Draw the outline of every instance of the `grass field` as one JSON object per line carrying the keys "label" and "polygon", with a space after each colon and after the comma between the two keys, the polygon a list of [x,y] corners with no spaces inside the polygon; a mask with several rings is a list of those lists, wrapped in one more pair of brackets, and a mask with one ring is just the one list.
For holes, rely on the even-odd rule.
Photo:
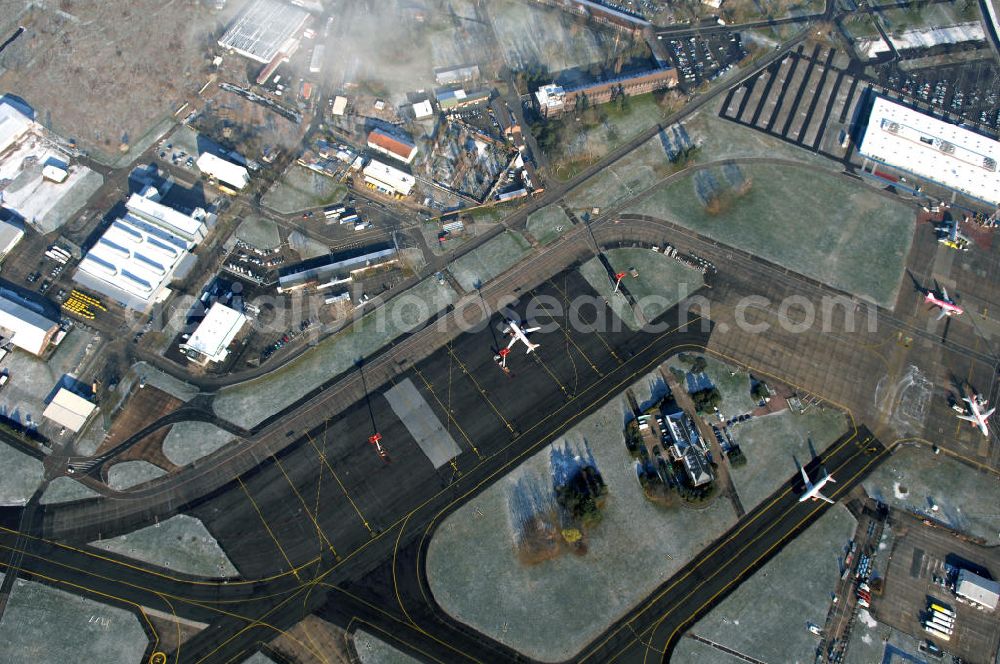
{"label": "grass field", "polygon": [[[605,255],[616,272],[628,271],[634,267],[640,275],[636,278],[627,275],[621,282],[639,302],[644,319],[648,323],[701,287],[703,280],[701,273],[683,265],[674,259],[646,248],[622,248],[606,250]],[[614,293],[614,287],[603,264],[596,257],[581,265],[580,272],[597,293],[607,300],[613,311],[633,330],[641,327],[632,310],[623,296]]]}
{"label": "grass field", "polygon": [[108,471],[108,485],[112,488],[118,490],[125,490],[131,487],[157,478],[166,474],[164,470],[146,461],[140,460],[115,463]]}
{"label": "grass field", "polygon": [[[703,202],[705,188],[727,181],[723,168],[701,169],[666,185],[641,202],[629,208],[629,212],[650,215],[673,221],[721,242],[737,247],[835,287],[890,307],[894,303],[903,274],[903,267],[912,242],[916,214],[908,206],[881,196],[872,189],[818,171],[768,164],[748,164],[739,168],[751,183],[749,192],[733,199],[732,190],[722,189],[719,212],[712,214]],[[823,211],[817,220],[814,211]]]}
{"label": "grass field", "polygon": [[[936,455],[924,447],[907,446],[899,448],[863,482],[868,494],[900,509],[930,516],[948,524],[955,529],[984,539],[991,545],[997,545],[1000,526],[1000,486],[994,477],[977,472],[944,454]],[[931,511],[932,504],[939,506],[937,512]]]}
{"label": "grass field", "polygon": [[[720,412],[728,419],[752,411],[756,406],[756,401],[752,398],[749,374],[744,371],[734,371],[734,367],[709,355],[704,355],[706,366],[704,375],[719,392],[721,399]],[[681,360],[676,356],[669,361],[670,368],[689,372],[691,365]],[[693,385],[701,385],[701,377],[687,376],[685,381],[690,392]]]}
{"label": "grass field", "polygon": [[40,501],[43,504],[65,502],[98,496],[97,492],[69,477],[57,477],[50,482]]}
{"label": "grass field", "polygon": [[342,199],[347,192],[347,188],[330,178],[294,163],[285,173],[261,198],[261,204],[281,214],[291,214],[311,208],[332,204]]}
{"label": "grass field", "polygon": [[149,640],[137,618],[127,610],[85,598],[35,582],[17,579],[0,625],[0,662],[44,664],[62,662],[140,662]]}
{"label": "grass field", "polygon": [[[786,664],[805,664],[814,662],[818,639],[808,631],[808,623],[824,625],[832,594],[840,574],[839,566],[844,547],[854,532],[856,521],[844,506],[833,507],[705,616],[691,627],[690,632],[765,662],[780,662]],[[690,639],[682,639],[672,657],[675,662],[715,662],[736,664],[736,660],[718,650],[710,651]]]}
{"label": "grass field", "polygon": [[447,268],[466,291],[474,291],[479,284],[484,284],[516,264],[530,249],[531,245],[523,236],[513,231],[507,231],[455,260]]}
{"label": "grass field", "polygon": [[458,298],[452,286],[439,284],[436,279],[429,278],[387,304],[329,337],[291,362],[260,378],[223,389],[214,399],[213,408],[218,415],[238,425],[249,428],[290,405],[316,387],[353,367],[358,358],[367,357],[403,333],[422,323]]}
{"label": "grass field", "polygon": [[279,247],[281,241],[277,225],[274,221],[258,215],[248,215],[240,224],[235,233],[237,238],[249,244],[262,249],[271,249]]}
{"label": "grass field", "polygon": [[418,664],[417,660],[402,652],[367,631],[359,629],[354,633],[353,638],[358,657],[361,664]]}
{"label": "grass field", "polygon": [[172,462],[182,467],[218,449],[232,440],[234,436],[225,430],[205,422],[180,422],[171,426],[162,444],[163,454]]}
{"label": "grass field", "polygon": [[801,414],[787,410],[750,419],[730,427],[732,437],[741,448],[747,460],[746,466],[731,468],[731,476],[744,507],[749,511],[778,489],[797,473],[796,460],[801,466],[811,461],[810,440],[816,453],[820,453],[849,429],[849,423],[845,415],[839,410],[814,407]]}
{"label": "grass field", "polygon": [[[683,508],[661,509],[644,497],[623,440],[623,420],[628,408],[625,398],[615,398],[553,443],[588,444],[609,490],[602,521],[587,534],[587,552],[582,555],[567,554],[532,565],[522,565],[515,554],[507,495],[520,478],[545,477],[551,472],[548,446],[522,463],[499,481],[451,514],[436,532],[428,549],[427,566],[429,583],[435,598],[450,615],[534,658],[552,662],[567,659],[679,569],[736,520],[729,501],[717,500],[701,511]],[[639,402],[647,401],[658,374],[650,374],[632,387]]]}
{"label": "grass field", "polygon": [[158,523],[114,538],[89,543],[98,548],[185,573],[210,577],[232,577],[239,573],[199,519],[181,514]]}
{"label": "grass field", "polygon": [[24,505],[38,487],[43,477],[43,467],[41,461],[18,450],[5,442],[0,442],[0,464],[5,469],[0,479],[0,505]]}
{"label": "grass field", "polygon": [[571,228],[572,222],[560,206],[556,204],[551,204],[529,215],[527,222],[527,232],[540,244],[545,245],[555,240]]}

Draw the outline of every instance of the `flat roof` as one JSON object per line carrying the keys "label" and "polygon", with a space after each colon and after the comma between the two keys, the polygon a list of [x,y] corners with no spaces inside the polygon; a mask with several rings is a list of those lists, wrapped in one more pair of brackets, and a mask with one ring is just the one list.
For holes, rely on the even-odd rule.
{"label": "flat roof", "polygon": [[410,174],[382,162],[376,159],[372,159],[367,166],[365,166],[363,172],[366,178],[370,178],[379,182],[405,195],[409,194],[415,184],[415,178]]}
{"label": "flat roof", "polygon": [[956,587],[956,593],[990,609],[995,609],[1000,599],[1000,583],[987,579],[967,570],[960,570]]}
{"label": "flat roof", "polygon": [[279,52],[290,49],[298,31],[304,26],[310,14],[305,9],[288,4],[279,0],[253,0],[233,22],[218,42],[220,46],[233,50],[249,58],[264,64],[271,62]]}
{"label": "flat roof", "polygon": [[82,259],[74,279],[122,302],[134,309],[143,310],[155,301],[172,278],[177,266],[186,254],[189,245],[187,241],[128,213],[124,218],[115,220]]}
{"label": "flat roof", "polygon": [[335,97],[334,102],[332,108],[332,113],[339,116],[344,114],[347,105],[347,101],[346,97],[339,95]]}
{"label": "flat roof", "polygon": [[433,113],[433,108],[429,100],[424,100],[424,101],[413,104],[413,111],[416,118],[419,119],[430,117]]}
{"label": "flat roof", "polygon": [[216,178],[221,181],[238,189],[242,189],[249,181],[249,173],[245,167],[208,152],[204,152],[198,158],[196,164],[201,171]]}
{"label": "flat roof", "polygon": [[43,412],[43,416],[74,432],[78,432],[97,408],[95,404],[65,388],[60,388]]}
{"label": "flat roof", "polygon": [[17,141],[33,127],[34,121],[10,103],[0,98],[0,154]]}
{"label": "flat roof", "polygon": [[859,153],[866,157],[924,178],[993,205],[1000,205],[1000,173],[997,169],[1000,158],[1000,142],[881,97],[876,97],[871,110],[864,136],[859,146]]}
{"label": "flat roof", "polygon": [[147,217],[146,221],[164,228],[168,232],[190,239],[199,238],[204,226],[204,219],[185,214],[177,210],[152,199],[134,192],[125,203],[129,211],[140,217]]}
{"label": "flat roof", "polygon": [[24,237],[24,229],[18,224],[10,221],[0,220],[0,258],[6,255]]}
{"label": "flat roof", "polygon": [[228,354],[227,348],[248,320],[244,314],[218,302],[214,302],[194,332],[182,346],[195,351],[214,362],[223,361]]}
{"label": "flat roof", "polygon": [[10,335],[11,344],[39,356],[44,349],[50,334],[57,325],[57,322],[30,308],[23,303],[0,294],[0,328]]}

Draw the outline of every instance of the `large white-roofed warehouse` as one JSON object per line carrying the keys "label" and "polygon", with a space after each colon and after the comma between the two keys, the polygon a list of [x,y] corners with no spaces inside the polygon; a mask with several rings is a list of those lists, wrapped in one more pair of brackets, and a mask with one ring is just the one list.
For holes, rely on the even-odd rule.
{"label": "large white-roofed warehouse", "polygon": [[991,205],[1000,205],[1000,142],[881,97],[875,97],[864,134],[857,151],[864,157],[945,187]]}
{"label": "large white-roofed warehouse", "polygon": [[235,20],[217,43],[224,48],[229,49],[263,64],[268,64],[280,53],[288,54],[295,49],[299,35],[310,15],[305,9],[277,0],[253,0]]}
{"label": "large white-roofed warehouse", "polygon": [[97,409],[95,404],[65,388],[60,388],[43,412],[43,416],[74,432],[79,432]]}
{"label": "large white-roofed warehouse", "polygon": [[959,572],[956,584],[956,594],[967,599],[976,604],[990,610],[994,610],[1000,601],[1000,583],[983,577],[964,569]]}
{"label": "large white-roofed warehouse", "polygon": [[199,156],[196,163],[198,168],[205,174],[215,178],[220,182],[239,191],[249,183],[249,174],[246,168],[240,165],[221,158],[206,151]]}

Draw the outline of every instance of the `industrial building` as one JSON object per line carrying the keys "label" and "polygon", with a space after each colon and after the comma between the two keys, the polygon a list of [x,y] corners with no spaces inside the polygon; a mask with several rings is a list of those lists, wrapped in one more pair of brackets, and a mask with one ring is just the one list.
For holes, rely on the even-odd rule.
{"label": "industrial building", "polygon": [[714,479],[709,462],[701,450],[694,446],[681,447],[673,444],[670,449],[671,457],[681,462],[689,481],[693,487],[698,487],[709,483]]}
{"label": "industrial building", "polygon": [[994,206],[1000,205],[1000,172],[996,169],[1000,156],[1000,142],[881,97],[875,97],[858,151],[865,158],[914,175]]}
{"label": "industrial building", "polygon": [[675,87],[678,81],[677,71],[669,66],[648,71],[616,77],[611,79],[568,88],[564,88],[554,83],[541,87],[535,94],[536,105],[540,114],[544,117],[555,117],[566,111],[575,109],[580,98],[586,97],[588,103],[592,105],[607,103],[618,95],[632,96],[644,94],[659,90]]}
{"label": "industrial building", "polygon": [[221,158],[206,151],[199,156],[196,163],[198,168],[205,174],[215,178],[220,182],[236,190],[242,190],[249,182],[249,173],[245,167]]}
{"label": "industrial building", "polygon": [[346,97],[342,96],[336,96],[332,104],[332,111],[333,115],[338,116],[343,116],[345,112],[347,105],[348,101]]}
{"label": "industrial building", "polygon": [[488,101],[491,95],[491,91],[487,89],[475,91],[468,91],[461,88],[457,89],[445,89],[435,91],[435,96],[440,108],[444,111],[451,111],[476,105]]}
{"label": "industrial building", "polygon": [[314,47],[310,60],[309,69],[310,73],[320,73],[323,66],[325,55],[325,46],[321,44]]}
{"label": "industrial building", "polygon": [[37,126],[35,122],[12,104],[0,97],[0,157],[4,156],[5,152],[17,143],[28,133],[34,130]]}
{"label": "industrial building", "polygon": [[189,360],[203,366],[223,361],[228,357],[230,345],[246,324],[248,320],[244,314],[218,302],[214,302],[196,329],[184,343],[180,344],[181,351],[185,353]]}
{"label": "industrial building", "polygon": [[435,79],[438,85],[443,86],[451,86],[478,79],[480,76],[480,70],[478,65],[473,64],[444,68],[439,68],[434,70]]}
{"label": "industrial building", "polygon": [[352,272],[388,264],[397,260],[397,247],[392,241],[317,257],[279,269],[278,292],[285,293],[308,287],[318,287],[336,285],[350,281]]}
{"label": "industrial building", "polygon": [[94,403],[65,388],[60,388],[43,412],[43,416],[75,433],[83,429],[86,423],[98,408]]}
{"label": "industrial building", "polygon": [[0,261],[24,238],[24,231],[21,225],[12,219],[6,220],[0,218]]}
{"label": "industrial building", "polygon": [[363,169],[364,181],[373,188],[385,194],[392,195],[409,196],[415,184],[415,178],[410,174],[376,159],[372,159]]}
{"label": "industrial building", "polygon": [[281,54],[289,55],[297,46],[299,36],[310,15],[305,9],[287,4],[279,0],[253,0],[235,20],[219,40],[219,45],[265,65],[270,63]]}
{"label": "industrial building", "polygon": [[596,22],[605,24],[621,30],[630,32],[637,36],[641,34],[643,30],[651,25],[648,21],[642,18],[591,0],[562,0],[562,4],[572,11]]}
{"label": "industrial building", "polygon": [[368,147],[382,154],[396,158],[407,164],[411,164],[417,153],[417,147],[410,139],[400,136],[392,135],[381,129],[374,129],[368,134],[367,143]]}
{"label": "industrial building", "polygon": [[164,299],[169,293],[167,286],[177,272],[183,272],[182,264],[192,248],[205,237],[206,228],[215,217],[198,208],[190,216],[158,202],[158,192],[150,186],[141,194],[133,194],[126,203],[127,213],[112,223],[83,258],[73,279],[78,283],[110,297],[136,311],[144,312],[156,302]]}
{"label": "industrial building", "polygon": [[59,330],[58,322],[44,315],[42,305],[35,305],[19,298],[16,294],[0,289],[0,335],[16,347],[40,357],[54,340]]}
{"label": "industrial building", "polygon": [[412,107],[415,119],[422,119],[430,117],[434,114],[433,106],[429,100],[426,100],[413,104]]}
{"label": "industrial building", "polygon": [[959,570],[956,586],[956,594],[968,600],[974,604],[993,611],[1000,600],[1000,583],[983,577],[968,570]]}

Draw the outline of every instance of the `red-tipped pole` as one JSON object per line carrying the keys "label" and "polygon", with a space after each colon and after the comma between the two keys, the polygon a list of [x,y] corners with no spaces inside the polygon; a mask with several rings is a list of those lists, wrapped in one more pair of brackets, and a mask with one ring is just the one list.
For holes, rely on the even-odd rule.
{"label": "red-tipped pole", "polygon": [[619,292],[619,289],[621,281],[626,275],[623,271],[615,275],[616,279],[616,283],[614,291],[615,293]]}

